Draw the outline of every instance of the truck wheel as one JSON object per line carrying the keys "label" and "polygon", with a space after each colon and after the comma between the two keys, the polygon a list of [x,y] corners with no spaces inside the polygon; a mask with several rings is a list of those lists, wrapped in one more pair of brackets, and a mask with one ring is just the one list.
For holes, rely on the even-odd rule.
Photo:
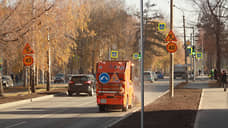
{"label": "truck wheel", "polygon": [[129,109],[133,108],[134,106],[133,100],[134,102],[133,98],[133,96],[131,100],[131,105],[129,105]]}
{"label": "truck wheel", "polygon": [[126,106],[123,105],[122,107],[122,111],[125,112],[128,110],[128,97],[127,100]]}
{"label": "truck wheel", "polygon": [[90,93],[89,91],[89,96],[93,96],[94,95],[94,91],[92,87]]}
{"label": "truck wheel", "polygon": [[135,106],[134,105],[133,101],[131,101],[131,106],[130,104],[128,108],[131,109]]}
{"label": "truck wheel", "polygon": [[105,105],[99,105],[99,112],[105,112]]}

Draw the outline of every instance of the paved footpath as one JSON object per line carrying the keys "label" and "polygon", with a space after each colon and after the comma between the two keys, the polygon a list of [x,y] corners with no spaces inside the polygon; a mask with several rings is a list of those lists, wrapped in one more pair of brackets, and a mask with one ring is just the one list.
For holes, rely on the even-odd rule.
{"label": "paved footpath", "polygon": [[228,91],[226,92],[224,92],[223,88],[203,88],[201,99],[199,107],[199,111],[198,111],[195,123],[194,128],[228,128]]}

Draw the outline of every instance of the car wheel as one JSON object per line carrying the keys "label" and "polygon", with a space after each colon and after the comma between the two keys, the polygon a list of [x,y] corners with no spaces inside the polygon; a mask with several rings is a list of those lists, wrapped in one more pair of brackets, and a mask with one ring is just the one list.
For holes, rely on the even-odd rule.
{"label": "car wheel", "polygon": [[68,91],[68,95],[71,96],[72,96],[72,92],[70,91]]}

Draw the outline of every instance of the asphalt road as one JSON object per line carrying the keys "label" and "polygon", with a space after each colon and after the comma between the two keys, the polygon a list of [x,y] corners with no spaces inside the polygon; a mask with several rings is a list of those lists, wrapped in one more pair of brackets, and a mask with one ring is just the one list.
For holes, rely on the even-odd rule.
{"label": "asphalt road", "polygon": [[[96,102],[96,96],[90,97],[86,95],[76,96],[71,97],[64,95],[60,96],[56,96],[52,98],[40,101],[37,101],[22,105],[5,109],[0,109],[0,127],[3,128],[89,128],[93,127],[100,128],[104,128],[123,117],[139,108],[140,104],[126,112],[122,112],[118,110],[113,110],[109,112],[102,113],[98,112],[98,108]],[[145,94],[144,98],[145,102],[145,105],[152,102],[167,91],[169,86],[168,83],[168,79],[164,79],[166,80],[157,81],[153,83],[149,83],[145,82]],[[140,99],[140,88],[137,86],[136,91],[137,98]],[[180,80],[176,80],[175,85],[183,81]]]}

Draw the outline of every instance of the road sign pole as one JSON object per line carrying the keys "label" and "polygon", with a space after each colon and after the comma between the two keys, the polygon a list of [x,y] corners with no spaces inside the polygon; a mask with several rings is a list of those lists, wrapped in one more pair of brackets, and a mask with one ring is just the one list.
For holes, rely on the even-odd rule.
{"label": "road sign pole", "polygon": [[[174,53],[170,53],[170,79],[169,84],[170,94],[169,92],[170,96],[170,97],[174,97],[174,86],[173,82],[174,70]],[[170,3],[170,31],[172,31],[173,27],[173,0],[171,0]]]}
{"label": "road sign pole", "polygon": [[141,42],[140,40],[141,46],[140,44],[141,48],[141,66],[140,64],[141,68],[141,76],[140,74],[141,78],[141,128],[144,128],[144,49],[143,34],[143,28],[144,24],[143,17],[143,0],[141,0],[140,3],[140,22],[141,20],[140,25],[140,32]]}

